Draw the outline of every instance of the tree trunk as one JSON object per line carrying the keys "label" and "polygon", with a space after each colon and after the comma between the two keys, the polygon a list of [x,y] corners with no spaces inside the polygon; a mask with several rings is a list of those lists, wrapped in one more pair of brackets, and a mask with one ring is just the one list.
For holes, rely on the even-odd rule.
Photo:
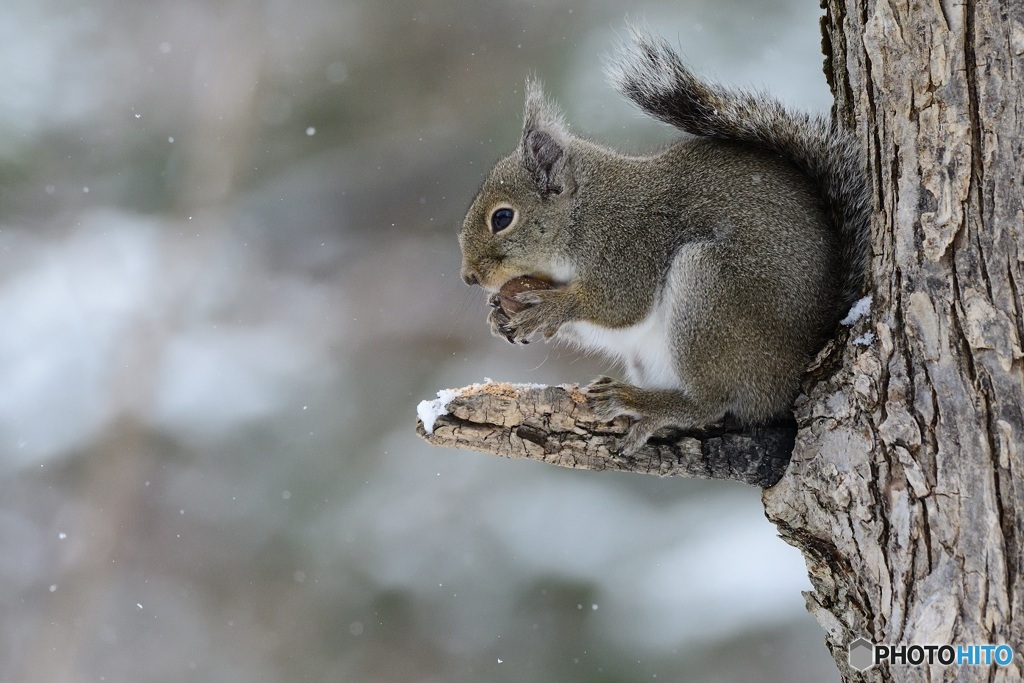
{"label": "tree trunk", "polygon": [[[1017,0],[933,1],[828,0],[823,25],[827,73],[836,95],[837,116],[855,129],[864,146],[874,194],[873,257],[870,279],[874,302],[871,320],[860,325],[877,337],[872,347],[846,345],[835,374],[811,388],[797,415],[801,427],[789,469],[779,484],[763,493],[767,516],[806,557],[813,588],[806,596],[846,681],[1024,681],[1024,614],[1021,547],[1024,540],[1024,372],[1022,368],[1024,227],[1022,167],[1024,100],[1018,87],[1024,73],[1024,6]],[[861,635],[878,644],[1008,644],[1016,653],[1009,667],[879,665],[861,674],[849,667],[847,645]]]}

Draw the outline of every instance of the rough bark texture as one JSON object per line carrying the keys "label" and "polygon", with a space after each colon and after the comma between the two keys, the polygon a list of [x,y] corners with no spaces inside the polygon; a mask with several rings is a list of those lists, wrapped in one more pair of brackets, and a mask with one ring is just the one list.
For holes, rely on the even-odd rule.
{"label": "rough bark texture", "polygon": [[[872,348],[846,346],[836,374],[814,386],[797,415],[801,428],[789,470],[779,484],[763,494],[767,513],[787,540],[804,551],[814,589],[806,595],[809,609],[819,619],[845,681],[1024,681],[1024,615],[1021,548],[1024,537],[1024,373],[1022,369],[1024,222],[1022,215],[1022,148],[1024,49],[1024,6],[1018,0],[950,2],[829,0],[825,24],[826,71],[835,90],[839,119],[853,124],[865,147],[876,200],[871,285],[875,297],[872,318],[860,326],[878,337]],[[1016,654],[1011,667],[880,666],[861,674],[848,667],[846,645],[860,634],[876,642],[911,644],[971,643],[1011,645]]]}
{"label": "rough bark texture", "polygon": [[420,421],[417,427],[419,434],[435,445],[469,449],[510,458],[528,458],[560,466],[582,469],[626,471],[654,475],[738,480],[758,486],[771,486],[785,473],[795,438],[795,424],[780,424],[751,431],[719,424],[698,430],[661,432],[633,456],[623,457],[614,452],[615,441],[624,433],[627,422],[624,417],[609,424],[597,419],[586,404],[585,397],[576,386],[543,387],[495,382],[461,388],[444,404],[449,414],[438,417],[429,435]]}

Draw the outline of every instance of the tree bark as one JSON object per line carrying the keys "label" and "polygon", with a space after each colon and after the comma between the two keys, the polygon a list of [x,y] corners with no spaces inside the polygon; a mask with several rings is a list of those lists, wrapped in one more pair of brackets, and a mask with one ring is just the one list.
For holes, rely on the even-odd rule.
{"label": "tree bark", "polygon": [[[871,318],[858,324],[852,335],[874,333],[872,346],[837,344],[810,378],[795,413],[799,430],[788,471],[763,496],[766,513],[785,539],[804,553],[813,589],[805,595],[845,681],[1024,681],[1024,444],[1024,165],[1024,99],[1020,87],[1024,72],[1024,5],[1017,0],[931,0],[823,0],[823,48],[838,121],[855,130],[863,145],[874,197],[873,254],[868,286],[874,297]],[[522,431],[492,429],[503,417],[483,420],[492,440],[512,443],[510,450],[556,464],[715,477],[715,465],[701,465],[692,443],[678,448],[692,456],[653,459],[645,448],[640,461],[624,464],[607,458],[607,435],[594,425],[570,419],[574,457],[560,458],[547,437],[561,407]],[[1007,644],[1015,651],[1010,666],[879,665],[859,673],[848,664],[848,644],[859,637],[890,645]],[[441,429],[467,429],[456,418]],[[750,472],[750,459],[735,472]],[[482,410],[520,410],[517,405]]]}
{"label": "tree bark", "polygon": [[[864,146],[875,199],[871,280],[874,302],[869,328],[878,340],[871,348],[845,346],[835,374],[815,386],[796,416],[801,427],[789,470],[778,485],[763,494],[767,514],[785,538],[804,553],[814,589],[805,596],[846,681],[1023,681],[1022,554],[1024,503],[1024,375],[1021,346],[1024,329],[1021,296],[1024,243],[1020,128],[1024,102],[1019,87],[1024,69],[1024,7],[1018,1],[977,0],[960,3],[859,0],[828,0],[824,31],[828,73],[840,120],[853,123]],[[1016,654],[1010,667],[878,666],[860,674],[849,667],[847,645],[861,634],[877,644],[1009,644]]]}
{"label": "tree bark", "polygon": [[579,469],[612,470],[667,476],[735,480],[762,487],[775,484],[785,472],[794,444],[796,425],[788,422],[745,430],[735,425],[713,425],[694,430],[663,430],[632,456],[617,454],[616,441],[625,431],[628,421],[622,417],[609,424],[597,418],[587,405],[585,395],[575,386],[543,386],[488,382],[456,390],[434,403],[446,413],[436,418],[428,432],[421,419],[417,427],[418,434],[434,445],[473,450],[509,458],[528,458],[555,465]]}

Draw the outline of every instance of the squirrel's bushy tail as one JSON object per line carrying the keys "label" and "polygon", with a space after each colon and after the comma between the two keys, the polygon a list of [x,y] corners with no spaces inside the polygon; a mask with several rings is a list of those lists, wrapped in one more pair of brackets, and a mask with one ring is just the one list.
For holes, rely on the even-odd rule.
{"label": "squirrel's bushy tail", "polygon": [[841,291],[842,303],[847,309],[860,295],[868,257],[870,205],[860,152],[853,136],[827,117],[789,112],[781,103],[767,95],[728,89],[702,80],[686,67],[665,40],[633,30],[633,44],[623,49],[608,70],[610,79],[619,91],[652,116],[694,135],[749,143],[778,153],[790,160],[820,187],[829,217],[840,233],[843,245],[842,257],[844,269]]}

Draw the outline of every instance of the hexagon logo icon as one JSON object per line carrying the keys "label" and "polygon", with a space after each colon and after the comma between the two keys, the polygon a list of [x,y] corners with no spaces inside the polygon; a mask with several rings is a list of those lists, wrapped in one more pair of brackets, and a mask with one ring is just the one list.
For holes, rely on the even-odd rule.
{"label": "hexagon logo icon", "polygon": [[873,666],[874,662],[873,652],[874,648],[873,643],[863,637],[860,637],[849,644],[849,663],[851,667],[858,671],[864,671]]}

